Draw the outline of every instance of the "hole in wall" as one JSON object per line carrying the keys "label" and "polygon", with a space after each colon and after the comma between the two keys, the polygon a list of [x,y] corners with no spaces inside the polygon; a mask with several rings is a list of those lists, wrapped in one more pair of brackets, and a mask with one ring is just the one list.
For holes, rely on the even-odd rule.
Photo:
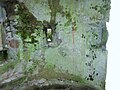
{"label": "hole in wall", "polygon": [[48,43],[53,41],[53,30],[50,25],[48,26],[44,26],[43,31],[45,35],[46,42]]}

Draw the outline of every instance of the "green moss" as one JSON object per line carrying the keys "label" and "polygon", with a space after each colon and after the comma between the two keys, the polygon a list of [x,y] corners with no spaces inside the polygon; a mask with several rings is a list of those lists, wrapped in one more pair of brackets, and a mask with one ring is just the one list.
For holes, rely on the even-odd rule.
{"label": "green moss", "polygon": [[3,73],[8,71],[9,70],[14,68],[15,66],[19,61],[20,60],[15,60],[17,61],[12,61],[8,63],[3,65],[3,66],[0,67],[0,74],[4,74]]}
{"label": "green moss", "polygon": [[102,14],[103,14],[107,13],[105,12],[111,9],[110,8],[109,4],[104,4],[106,5],[101,6],[99,10],[97,11],[100,12]]}
{"label": "green moss", "polygon": [[16,16],[19,16],[18,20],[18,24],[16,26],[17,31],[18,30],[17,34],[20,34],[23,41],[23,43],[25,43],[25,39],[29,38],[28,37],[32,40],[31,41],[30,43],[35,43],[36,41],[34,36],[31,36],[31,34],[35,33],[36,28],[37,30],[41,27],[38,27],[42,25],[41,22],[42,21],[37,21],[37,19],[32,15],[33,14],[29,12],[29,11],[23,3],[20,3],[16,6],[18,6],[18,10],[16,12]]}
{"label": "green moss", "polygon": [[69,11],[66,11],[65,14],[67,21],[64,26],[69,26],[72,21],[72,17]]}
{"label": "green moss", "polygon": [[56,22],[56,15],[57,13],[62,11],[62,6],[60,6],[59,2],[60,4],[60,0],[48,0],[49,7],[51,11],[51,17],[50,22],[51,24],[55,24]]}
{"label": "green moss", "polygon": [[81,78],[81,76],[74,75],[72,74],[67,73],[69,72],[64,73],[59,71],[56,72],[55,70],[55,66],[53,65],[47,65],[42,71],[40,74],[41,79],[42,78],[51,79],[57,79],[61,78],[62,79],[71,80],[81,83],[85,83],[86,81],[86,80]]}
{"label": "green moss", "polygon": [[106,11],[110,10],[110,7],[108,3],[105,3],[105,4],[98,6],[100,5],[96,5],[89,8],[96,10],[102,14],[105,14],[106,12]]}
{"label": "green moss", "polygon": [[34,0],[34,1],[37,5],[40,1],[41,0]]}
{"label": "green moss", "polygon": [[[22,87],[27,80],[27,78],[28,77],[24,76],[19,78],[15,80],[14,80],[9,83],[2,84],[0,87],[1,88],[4,90],[12,90],[15,86],[17,89]],[[21,90],[20,88],[19,90]]]}
{"label": "green moss", "polygon": [[4,59],[4,55],[0,53],[0,64]]}
{"label": "green moss", "polygon": [[108,31],[107,30],[103,30],[102,35],[102,43],[100,44],[105,45],[106,45],[106,43],[108,39]]}

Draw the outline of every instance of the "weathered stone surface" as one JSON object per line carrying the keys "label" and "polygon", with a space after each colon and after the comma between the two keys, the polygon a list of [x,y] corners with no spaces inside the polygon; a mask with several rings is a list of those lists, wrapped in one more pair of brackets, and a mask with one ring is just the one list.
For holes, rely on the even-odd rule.
{"label": "weathered stone surface", "polygon": [[[42,88],[39,86],[39,82],[47,83],[50,85],[50,79],[58,79],[58,84],[60,84],[61,80],[77,82],[77,84],[80,84],[80,88],[77,90],[95,90],[104,90],[105,88],[106,71],[107,59],[107,55],[106,44],[108,36],[108,32],[105,23],[109,21],[110,0],[23,0],[13,1],[9,0],[4,2],[1,1],[1,5],[5,10],[7,14],[3,16],[7,19],[0,24],[3,25],[2,29],[6,34],[5,40],[8,52],[8,63],[10,62],[12,64],[2,64],[2,68],[4,69],[5,65],[9,67],[10,65],[14,68],[10,68],[15,72],[23,73],[25,77],[21,82],[16,81],[19,83],[24,82],[24,87],[13,84],[14,85],[8,83],[9,88],[18,88],[22,89],[29,88],[26,85],[30,86],[29,81],[36,84],[37,88]],[[0,74],[5,74],[4,70]],[[7,68],[5,68],[5,71],[10,70]],[[69,90],[69,87],[66,87],[66,90]],[[10,81],[10,82],[14,83],[14,80]],[[45,80],[39,80],[43,78]],[[14,65],[15,60],[16,64]]]}
{"label": "weathered stone surface", "polygon": [[1,32],[2,25],[0,23],[0,50],[4,49],[3,48],[2,41],[2,34],[1,36],[2,30]]}

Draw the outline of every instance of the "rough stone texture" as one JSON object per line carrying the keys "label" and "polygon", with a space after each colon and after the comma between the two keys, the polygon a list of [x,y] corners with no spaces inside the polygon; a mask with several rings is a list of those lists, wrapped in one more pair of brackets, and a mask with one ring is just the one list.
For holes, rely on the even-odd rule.
{"label": "rough stone texture", "polygon": [[[26,86],[22,87],[16,85],[16,87],[14,85],[8,84],[8,88],[23,88],[23,89],[27,88],[26,81],[25,83],[24,76],[31,80],[36,79],[40,80],[38,79],[44,78],[49,80],[54,79],[58,79],[58,84],[60,84],[61,80],[67,80],[76,82],[83,85],[84,88],[84,89],[81,88],[77,90],[93,90],[92,86],[98,88],[94,90],[103,90],[105,89],[106,70],[107,60],[107,55],[106,44],[108,36],[107,28],[105,23],[109,21],[110,0],[20,0],[16,1],[10,0],[5,1],[1,1],[0,8],[5,9],[5,12],[0,11],[2,13],[0,17],[1,22],[0,25],[5,26],[1,29],[6,33],[4,35],[2,32],[2,38],[1,40],[5,40],[5,46],[7,46],[8,58],[7,64],[1,63],[0,69],[2,76],[7,71],[12,69],[14,73],[15,72],[19,72],[21,78],[21,73],[24,74],[22,80]],[[5,82],[5,78],[1,76],[0,83]],[[37,88],[41,86],[37,82]],[[10,79],[9,82],[15,81]],[[66,90],[69,90],[69,88],[66,87]],[[13,67],[9,69],[10,65]],[[49,29],[51,32],[46,31]],[[4,17],[7,17],[4,21]],[[45,80],[44,82],[48,83]],[[18,76],[17,78],[19,78],[19,74]],[[5,87],[0,86],[3,88]],[[4,67],[7,66],[7,68]],[[62,83],[65,84],[65,82]],[[17,82],[20,83],[22,82]]]}

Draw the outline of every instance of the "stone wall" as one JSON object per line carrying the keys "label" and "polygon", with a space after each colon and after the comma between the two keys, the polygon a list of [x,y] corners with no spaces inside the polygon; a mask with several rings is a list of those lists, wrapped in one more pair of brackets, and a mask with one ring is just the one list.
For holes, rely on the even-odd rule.
{"label": "stone wall", "polygon": [[52,80],[50,79],[71,80],[77,82],[81,84],[87,84],[101,90],[104,90],[105,86],[106,72],[107,58],[106,41],[107,43],[108,34],[106,24],[109,20],[110,0],[21,0],[15,1],[9,0],[1,3],[4,3],[0,6],[6,9],[6,20],[1,23],[4,26],[3,29],[6,35],[4,38],[6,40],[5,44],[8,52],[8,62],[18,60],[19,62],[14,67],[14,72],[20,71],[27,77],[31,77],[31,76],[35,79],[46,78],[44,79]]}

